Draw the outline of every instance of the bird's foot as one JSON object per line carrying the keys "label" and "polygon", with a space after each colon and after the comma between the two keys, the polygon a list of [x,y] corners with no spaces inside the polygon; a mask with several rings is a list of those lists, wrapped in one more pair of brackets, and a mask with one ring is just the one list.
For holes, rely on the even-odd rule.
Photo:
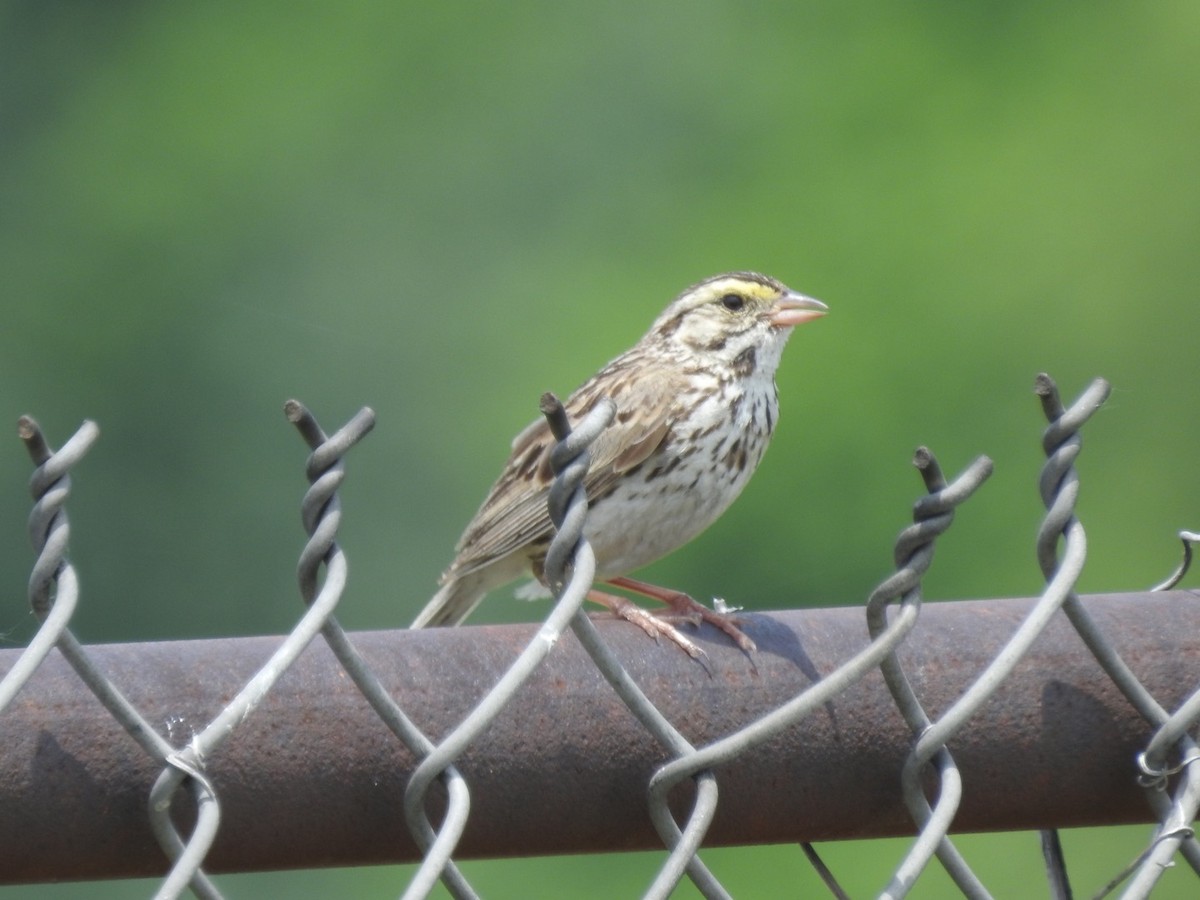
{"label": "bird's foot", "polygon": [[678,646],[691,657],[702,662],[708,657],[705,651],[684,635],[665,618],[651,613],[624,597],[595,590],[588,593],[588,599],[606,607],[617,617],[636,625],[657,641],[663,637]]}
{"label": "bird's foot", "polygon": [[731,637],[740,649],[749,655],[758,650],[753,640],[735,625],[737,609],[727,608],[722,600],[718,611],[708,608],[685,593],[661,587],[622,576],[607,580],[608,584],[657,600],[667,605],[670,610],[658,619],[676,618],[694,623],[708,622]]}

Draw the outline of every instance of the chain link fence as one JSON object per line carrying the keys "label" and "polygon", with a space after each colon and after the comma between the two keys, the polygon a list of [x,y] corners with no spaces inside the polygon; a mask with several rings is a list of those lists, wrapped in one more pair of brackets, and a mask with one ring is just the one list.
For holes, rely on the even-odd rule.
{"label": "chain link fence", "polygon": [[[895,571],[866,600],[867,641],[848,632],[825,648],[839,657],[827,668],[805,655],[803,629],[786,613],[744,617],[761,650],[748,666],[755,679],[735,678],[739,704],[749,691],[771,704],[739,719],[729,713],[731,680],[714,674],[698,702],[712,711],[700,726],[661,698],[653,665],[697,665],[666,648],[649,664],[632,665],[614,636],[635,630],[598,626],[581,608],[594,576],[594,557],[582,533],[588,503],[582,486],[590,444],[614,416],[612,404],[602,403],[573,427],[552,394],[541,405],[557,440],[549,511],[558,530],[545,563],[557,599],[546,621],[524,637],[514,662],[509,647],[484,648],[497,628],[458,631],[459,644],[478,637],[479,665],[461,662],[458,683],[421,686],[436,695],[427,705],[400,705],[421,669],[420,653],[441,653],[446,635],[422,634],[412,658],[388,667],[370,636],[347,636],[333,615],[346,590],[347,560],[337,541],[345,454],[371,431],[375,416],[366,408],[330,436],[300,403],[288,402],[285,412],[311,450],[302,515],[309,540],[300,556],[297,580],[307,610],[283,641],[171,650],[194,683],[207,683],[206,665],[236,672],[248,658],[268,659],[220,698],[219,711],[181,740],[172,727],[156,728],[125,686],[109,679],[120,654],[156,660],[149,648],[85,648],[68,628],[81,593],[68,553],[70,474],[99,437],[90,421],[55,452],[32,419],[22,418],[18,429],[35,465],[29,530],[38,555],[28,585],[29,602],[42,625],[26,648],[0,658],[0,754],[13,753],[28,716],[40,716],[49,730],[75,727],[49,710],[27,708],[42,679],[60,678],[54,648],[157,773],[143,785],[147,821],[168,868],[155,896],[222,896],[204,868],[219,835],[247,827],[228,808],[229,786],[217,775],[261,705],[282,696],[296,714],[283,746],[304,745],[320,713],[303,708],[306,694],[280,680],[302,673],[297,661],[319,633],[346,678],[412,765],[377,815],[394,823],[401,815],[421,861],[402,896],[424,898],[441,882],[458,899],[478,896],[455,860],[471,852],[533,853],[539,848],[506,845],[536,814],[525,808],[541,794],[567,805],[594,772],[581,772],[581,759],[635,754],[650,770],[637,769],[643,813],[666,854],[644,897],[665,898],[686,878],[707,898],[730,896],[699,854],[703,844],[764,841],[764,833],[714,824],[720,806],[746,817],[737,765],[750,764],[752,779],[784,794],[789,770],[765,772],[766,760],[796,758],[820,738],[795,726],[861,700],[864,681],[879,675],[908,732],[903,754],[882,774],[877,759],[863,765],[898,790],[916,836],[878,897],[907,896],[935,857],[966,898],[991,896],[949,835],[965,823],[1004,828],[1002,820],[962,808],[972,786],[959,759],[975,725],[998,707],[1010,718],[1032,714],[997,693],[1024,684],[1038,696],[1050,677],[1030,659],[1034,642],[1068,623],[1105,675],[1124,714],[1138,717],[1118,758],[1139,780],[1155,835],[1097,896],[1149,897],[1165,869],[1179,860],[1200,874],[1200,848],[1191,829],[1200,799],[1197,741],[1188,733],[1200,717],[1200,689],[1147,673],[1135,653],[1153,653],[1164,634],[1113,635],[1112,599],[1081,598],[1073,592],[1086,558],[1085,529],[1075,514],[1081,429],[1108,396],[1108,383],[1097,379],[1068,408],[1048,375],[1035,383],[1046,420],[1040,491],[1046,510],[1036,549],[1046,586],[1038,598],[1022,606],[1014,628],[995,616],[994,600],[963,604],[963,615],[992,617],[970,633],[983,646],[994,636],[986,658],[949,696],[930,701],[930,656],[916,666],[911,651],[936,638],[913,632],[922,612],[921,579],[932,562],[935,541],[992,471],[984,456],[948,480],[931,451],[921,448],[914,459],[926,489],[895,544]],[[535,756],[550,744],[529,738],[559,727],[556,749],[515,775],[472,766],[505,728],[501,714],[518,707],[524,689],[550,698],[563,678],[594,679],[597,673],[638,723],[638,750],[595,746],[598,735],[625,734],[609,722],[587,722],[608,708],[569,702],[538,723],[522,722],[509,758]],[[0,879],[61,876],[52,853],[38,862],[36,848],[0,862]],[[1041,838],[1052,897],[1072,896],[1056,832],[1045,830]],[[602,821],[587,839],[551,834],[538,846],[551,853],[570,847],[622,848]],[[958,631],[951,642],[926,650],[941,658],[983,652]],[[1184,557],[1177,573],[1153,590],[1170,591],[1186,573],[1196,535],[1182,531]],[[900,833],[860,815],[839,834]],[[836,897],[846,895],[808,842],[802,849]],[[356,743],[345,732],[336,737],[346,767],[355,765]],[[274,824],[265,805],[255,843],[270,844]],[[268,767],[263,744],[249,739],[248,765]],[[765,657],[773,648],[787,661],[790,681]],[[1003,804],[985,783],[978,788],[994,814]],[[486,687],[491,652],[506,660]],[[511,786],[497,810],[494,785],[508,778]],[[780,814],[792,828],[801,811],[785,803]],[[1078,824],[1070,817],[1049,815],[1042,826]],[[836,763],[853,780],[856,762],[851,756]],[[153,849],[134,851],[153,870]],[[764,806],[749,819],[768,821],[774,814]],[[582,651],[560,640],[569,628]],[[97,747],[102,725],[89,719],[79,727],[95,728]],[[841,811],[856,812],[846,788]],[[1110,797],[1097,787],[1092,793],[1111,808]],[[9,831],[4,842],[12,848],[21,836]],[[315,841],[323,840],[318,806]],[[328,802],[338,803],[336,778]]]}

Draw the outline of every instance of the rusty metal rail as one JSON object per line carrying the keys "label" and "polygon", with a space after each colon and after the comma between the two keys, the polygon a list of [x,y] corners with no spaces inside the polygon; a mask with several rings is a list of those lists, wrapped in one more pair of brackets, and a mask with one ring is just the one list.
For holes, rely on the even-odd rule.
{"label": "rusty metal rail", "polygon": [[[415,860],[420,854],[405,825],[401,802],[416,761],[382,724],[322,642],[311,644],[205,771],[222,789],[222,827],[205,865],[215,872]],[[645,780],[670,757],[629,713],[573,638],[567,637],[456,764],[472,786],[471,816],[455,858],[660,848],[662,844],[646,816]],[[955,819],[954,830],[976,831],[1153,821],[1138,783],[1135,758],[1153,732],[1107,678],[1061,614],[950,746],[969,790]],[[156,875],[164,863],[146,816],[146,798],[159,768],[112,719],[65,661],[53,651],[7,711],[0,768],[0,882]],[[875,672],[807,718],[720,769],[722,803],[705,844],[732,845],[913,834],[895,773],[911,750],[911,737],[880,675]],[[745,628],[761,648],[755,665],[715,633],[701,632],[712,672],[618,622],[596,621],[605,641],[663,714],[698,746],[732,733],[800,693],[868,643],[861,607],[747,615]],[[536,628],[522,625],[352,634],[353,645],[424,733],[439,737],[454,727],[530,641]],[[171,742],[182,746],[223,708],[283,637],[91,646],[87,654]],[[1200,592],[1084,596],[1082,603],[1151,693],[1173,709],[1196,689],[1179,672],[1200,672]],[[937,713],[953,703],[1029,613],[1033,599],[930,603],[898,656],[926,707]],[[19,651],[2,651],[0,678],[17,662]],[[193,812],[180,802],[178,828],[187,832]],[[686,786],[675,800],[688,806]]]}

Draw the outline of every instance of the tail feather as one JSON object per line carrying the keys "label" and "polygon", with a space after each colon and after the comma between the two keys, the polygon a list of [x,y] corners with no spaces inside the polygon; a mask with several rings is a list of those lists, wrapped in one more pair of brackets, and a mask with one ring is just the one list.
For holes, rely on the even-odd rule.
{"label": "tail feather", "polygon": [[411,628],[417,628],[459,625],[469,616],[490,591],[514,580],[529,571],[529,559],[523,547],[514,552],[468,572],[458,572],[453,564],[444,577],[444,584],[418,615]]}
{"label": "tail feather", "polygon": [[479,604],[486,595],[488,587],[480,583],[480,579],[467,576],[460,579],[452,579],[442,586],[422,610],[410,627],[414,629],[429,627],[454,626],[461,624]]}

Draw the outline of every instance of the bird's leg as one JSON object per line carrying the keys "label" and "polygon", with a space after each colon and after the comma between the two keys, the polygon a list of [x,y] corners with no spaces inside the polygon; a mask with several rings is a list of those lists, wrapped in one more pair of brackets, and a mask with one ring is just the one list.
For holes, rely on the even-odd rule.
{"label": "bird's leg", "polygon": [[686,637],[667,621],[651,613],[624,597],[592,589],[587,595],[588,599],[607,608],[616,616],[638,626],[657,641],[660,637],[664,637],[677,645],[694,659],[703,660],[707,655],[704,650]]}
{"label": "bird's leg", "polygon": [[757,650],[754,641],[737,627],[732,616],[717,612],[696,601],[685,593],[665,588],[623,576],[607,579],[607,584],[665,603],[670,608],[673,615],[690,620],[694,622],[698,620],[710,623],[731,637],[740,649],[749,654]]}

